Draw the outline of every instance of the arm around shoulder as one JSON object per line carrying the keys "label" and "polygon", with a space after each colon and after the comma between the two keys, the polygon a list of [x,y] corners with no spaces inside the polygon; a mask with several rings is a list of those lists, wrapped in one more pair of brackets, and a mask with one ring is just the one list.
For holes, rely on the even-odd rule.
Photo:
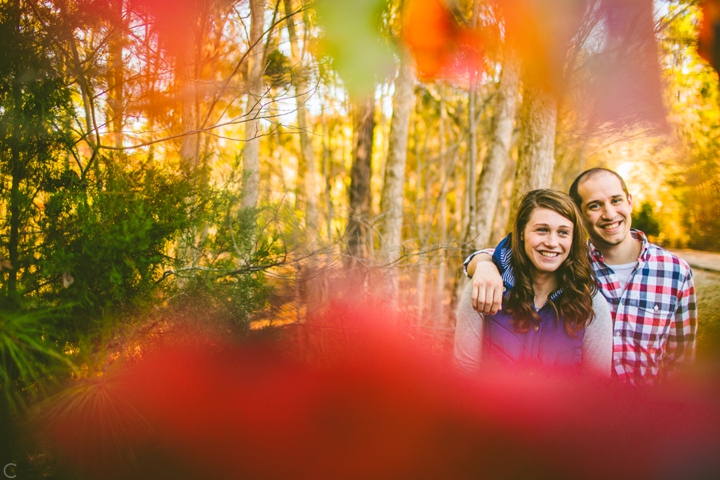
{"label": "arm around shoulder", "polygon": [[503,281],[498,268],[493,261],[492,256],[493,250],[484,250],[475,253],[467,258],[464,263],[465,272],[471,279],[472,290],[470,292],[470,296],[471,306],[479,312],[486,314],[495,314],[502,306],[502,296],[504,289]]}

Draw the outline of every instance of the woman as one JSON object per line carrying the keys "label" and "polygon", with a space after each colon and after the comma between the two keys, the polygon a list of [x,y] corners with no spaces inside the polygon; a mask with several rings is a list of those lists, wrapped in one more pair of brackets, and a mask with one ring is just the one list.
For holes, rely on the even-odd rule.
{"label": "woman", "polygon": [[512,232],[497,247],[493,259],[502,274],[506,289],[502,309],[493,315],[483,315],[471,308],[471,283],[465,290],[458,307],[455,337],[455,362],[466,370],[477,370],[489,363],[526,369],[549,368],[580,371],[608,377],[611,371],[612,351],[612,321],[606,300],[597,290],[597,282],[588,260],[587,235],[575,205],[569,196],[559,191],[540,189],[527,193],[520,204]]}

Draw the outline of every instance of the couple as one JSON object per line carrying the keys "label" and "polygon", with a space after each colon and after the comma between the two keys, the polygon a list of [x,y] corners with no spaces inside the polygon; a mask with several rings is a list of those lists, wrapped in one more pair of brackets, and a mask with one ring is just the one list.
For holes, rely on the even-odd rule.
{"label": "couple", "polygon": [[[614,377],[620,382],[640,386],[657,384],[694,358],[697,329],[697,311],[692,273],[687,263],[659,247],[649,243],[642,232],[630,229],[632,199],[622,178],[611,170],[596,168],[582,173],[570,187],[570,197],[552,190],[539,190],[528,193],[519,208],[513,233],[500,243],[490,258],[489,251],[476,252],[465,261],[466,272],[472,279],[459,303],[455,342],[455,362],[466,369],[476,369],[481,361],[497,361],[507,364],[531,364],[535,366],[577,368]],[[590,236],[590,244],[584,242],[585,226]]]}

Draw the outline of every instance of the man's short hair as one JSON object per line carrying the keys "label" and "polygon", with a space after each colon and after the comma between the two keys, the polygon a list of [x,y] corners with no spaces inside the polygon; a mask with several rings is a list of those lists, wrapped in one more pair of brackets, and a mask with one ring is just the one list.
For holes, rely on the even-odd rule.
{"label": "man's short hair", "polygon": [[615,176],[619,181],[623,190],[627,197],[629,197],[629,192],[623,178],[616,172],[607,168],[598,167],[589,169],[580,174],[574,181],[570,187],[569,194],[582,213],[582,204],[583,200],[578,192],[580,183],[603,174],[610,174]]}

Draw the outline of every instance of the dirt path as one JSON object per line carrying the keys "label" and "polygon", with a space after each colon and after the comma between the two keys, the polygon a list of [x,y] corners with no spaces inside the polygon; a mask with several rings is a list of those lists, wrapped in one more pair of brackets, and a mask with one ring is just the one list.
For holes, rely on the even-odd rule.
{"label": "dirt path", "polygon": [[699,320],[697,351],[698,362],[720,364],[720,253],[715,253],[690,250],[673,250],[672,252],[687,261],[693,269],[698,304]]}
{"label": "dirt path", "polygon": [[693,269],[700,269],[709,271],[720,272],[720,253],[709,252],[690,250],[671,250],[671,252],[685,260]]}

